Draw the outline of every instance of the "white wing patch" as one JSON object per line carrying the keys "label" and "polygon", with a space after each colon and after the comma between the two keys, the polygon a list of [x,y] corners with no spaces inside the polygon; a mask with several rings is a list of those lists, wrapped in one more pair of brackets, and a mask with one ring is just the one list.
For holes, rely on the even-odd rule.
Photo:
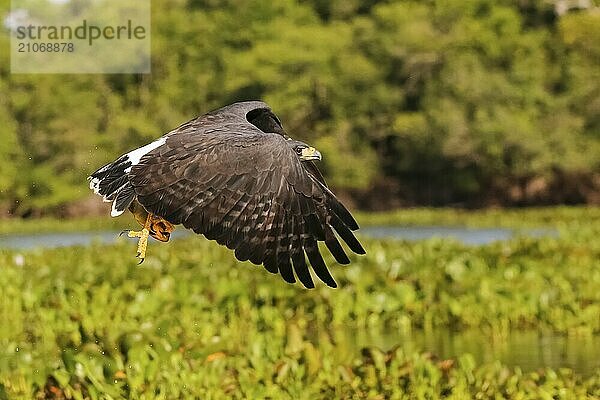
{"label": "white wing patch", "polygon": [[[121,190],[127,190],[129,183],[126,176],[131,170],[132,166],[138,164],[143,156],[166,143],[166,137],[161,137],[153,142],[129,152],[119,158],[115,161],[104,166],[89,177],[89,187],[97,194],[102,196],[104,202],[112,202],[111,212],[111,216],[114,217],[121,215],[124,211],[117,208],[117,202]],[[113,185],[117,179],[122,179],[125,177],[124,181],[117,189],[112,188],[109,193],[107,187],[113,187],[117,185]],[[127,204],[121,203],[126,209]],[[124,167],[130,163],[128,167]]]}
{"label": "white wing patch", "polygon": [[[153,150],[165,144],[166,140],[166,137],[161,137],[161,138],[144,146],[134,150],[126,154],[128,159],[132,164],[132,166],[138,164],[143,156]],[[125,171],[125,173],[129,173],[131,171],[131,167],[128,167]]]}

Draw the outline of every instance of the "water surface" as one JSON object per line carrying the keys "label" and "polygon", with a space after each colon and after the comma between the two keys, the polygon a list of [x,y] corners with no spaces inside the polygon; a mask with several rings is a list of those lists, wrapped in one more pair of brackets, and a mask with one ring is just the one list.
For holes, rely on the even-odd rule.
{"label": "water surface", "polygon": [[387,238],[414,241],[423,240],[433,238],[447,238],[459,241],[468,245],[483,245],[498,241],[503,241],[508,240],[518,235],[533,237],[550,236],[556,236],[556,232],[549,229],[539,229],[515,230],[507,228],[476,228],[460,227],[438,226],[374,226],[361,228],[359,232],[364,235],[369,237],[382,239]]}
{"label": "water surface", "polygon": [[406,353],[419,352],[428,352],[440,359],[456,359],[466,353],[471,354],[478,363],[490,363],[497,360],[510,367],[519,367],[525,372],[535,371],[545,367],[555,369],[568,368],[584,376],[589,376],[600,369],[600,335],[586,336],[563,336],[539,331],[512,331],[505,337],[493,338],[489,335],[475,330],[459,331],[452,331],[445,329],[435,329],[431,331],[414,331],[409,334],[390,331],[380,332],[361,330],[347,331],[343,335],[348,337],[343,339],[363,347],[374,346],[386,351],[396,346],[403,348]]}
{"label": "water surface", "polygon": [[[119,240],[127,240],[123,237],[119,238],[119,231],[95,231],[90,232],[70,232],[66,233],[62,232],[56,233],[30,234],[14,234],[0,235],[0,248],[22,249],[41,248],[50,248],[65,247],[83,245],[94,243],[110,244],[115,243]],[[172,238],[178,238],[191,234],[184,230],[177,230],[173,233]]]}
{"label": "water surface", "polygon": [[[508,228],[479,228],[432,226],[418,226],[414,227],[398,226],[373,226],[361,228],[358,232],[362,236],[376,238],[386,238],[415,241],[433,238],[446,238],[456,240],[468,245],[482,245],[498,241],[508,240],[518,234],[532,237],[547,236],[556,236],[556,231],[541,229],[536,229],[516,231]],[[112,231],[100,231],[94,232],[45,233],[41,234],[16,234],[0,235],[0,248],[25,249],[39,247],[53,248],[80,245],[85,245],[95,242],[110,244],[118,240],[118,232]],[[178,229],[171,235],[174,239],[190,235],[192,232],[182,229]]]}

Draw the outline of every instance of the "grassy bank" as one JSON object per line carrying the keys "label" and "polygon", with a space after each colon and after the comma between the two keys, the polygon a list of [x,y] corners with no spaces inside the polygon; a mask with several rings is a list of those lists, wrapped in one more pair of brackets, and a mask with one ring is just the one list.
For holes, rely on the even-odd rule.
{"label": "grassy bank", "polygon": [[198,396],[204,398],[340,398],[468,397],[575,398],[600,396],[600,372],[584,379],[567,370],[526,373],[497,364],[477,365],[468,354],[453,360],[441,360],[430,354],[405,354],[401,347],[389,349],[360,348],[345,333],[349,331],[482,328],[490,336],[502,335],[512,329],[535,328],[572,335],[600,334],[600,227],[580,209],[572,220],[558,238],[523,238],[481,247],[467,247],[451,241],[431,240],[413,243],[403,242],[366,241],[367,257],[354,257],[352,266],[332,268],[340,287],[335,291],[322,286],[310,291],[285,284],[280,278],[248,263],[237,263],[228,251],[199,238],[185,238],[167,245],[152,243],[147,261],[141,266],[135,265],[133,243],[124,241],[116,245],[27,251],[0,251],[0,398],[29,398],[33,395],[79,398],[173,398]]}
{"label": "grassy bank", "polygon": [[580,206],[576,207],[566,206],[558,207],[540,207],[526,208],[469,210],[456,208],[424,208],[402,209],[388,212],[370,213],[358,213],[358,219],[365,225],[395,225],[416,226],[420,225],[445,226],[492,227],[521,228],[551,227],[560,228],[600,224],[600,207],[592,207]]}
{"label": "grassy bank", "polygon": [[7,234],[31,234],[55,232],[83,232],[107,230],[120,230],[132,227],[134,223],[133,218],[129,216],[118,218],[112,218],[108,215],[100,217],[74,218],[72,219],[58,219],[49,217],[25,219],[13,218],[0,220],[0,235]]}
{"label": "grassy bank", "polygon": [[[600,224],[600,207],[588,207],[584,206],[572,207],[544,207],[513,209],[491,209],[471,210],[451,208],[415,208],[386,212],[370,213],[360,212],[355,213],[360,226],[387,225],[416,226],[421,225],[444,226],[493,227],[522,228],[551,227],[560,228]],[[0,234],[27,234],[47,232],[61,232],[82,231],[115,230],[130,228],[134,222],[129,213],[119,218],[112,218],[107,215],[103,216],[59,220],[54,218],[26,219],[0,219]]]}

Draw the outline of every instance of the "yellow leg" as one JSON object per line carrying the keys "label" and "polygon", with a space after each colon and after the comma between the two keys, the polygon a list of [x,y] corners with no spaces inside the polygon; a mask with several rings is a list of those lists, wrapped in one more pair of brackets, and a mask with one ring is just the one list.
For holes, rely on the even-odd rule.
{"label": "yellow leg", "polygon": [[149,234],[149,229],[151,222],[151,214],[148,214],[144,225],[142,231],[124,231],[121,233],[127,232],[127,236],[131,238],[139,237],[136,258],[140,259],[139,265],[144,261],[146,255],[147,245]]}

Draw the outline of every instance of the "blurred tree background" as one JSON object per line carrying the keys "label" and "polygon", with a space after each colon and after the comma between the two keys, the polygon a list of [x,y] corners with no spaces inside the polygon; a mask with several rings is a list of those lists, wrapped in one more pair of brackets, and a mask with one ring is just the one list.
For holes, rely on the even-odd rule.
{"label": "blurred tree background", "polygon": [[[261,98],[272,106],[291,135],[315,145],[324,155],[323,168],[330,184],[361,208],[378,209],[406,205],[453,205],[470,206],[575,203],[600,203],[600,8],[593,1],[505,0],[431,0],[425,1],[325,0],[165,0],[152,3],[152,73],[148,75],[11,75],[8,57],[9,37],[5,28],[0,35],[0,215],[33,216],[51,213],[59,214],[90,197],[85,178],[98,167],[122,153],[148,142],[190,118],[235,101]],[[5,17],[10,9],[4,1],[0,7],[0,16]]]}

